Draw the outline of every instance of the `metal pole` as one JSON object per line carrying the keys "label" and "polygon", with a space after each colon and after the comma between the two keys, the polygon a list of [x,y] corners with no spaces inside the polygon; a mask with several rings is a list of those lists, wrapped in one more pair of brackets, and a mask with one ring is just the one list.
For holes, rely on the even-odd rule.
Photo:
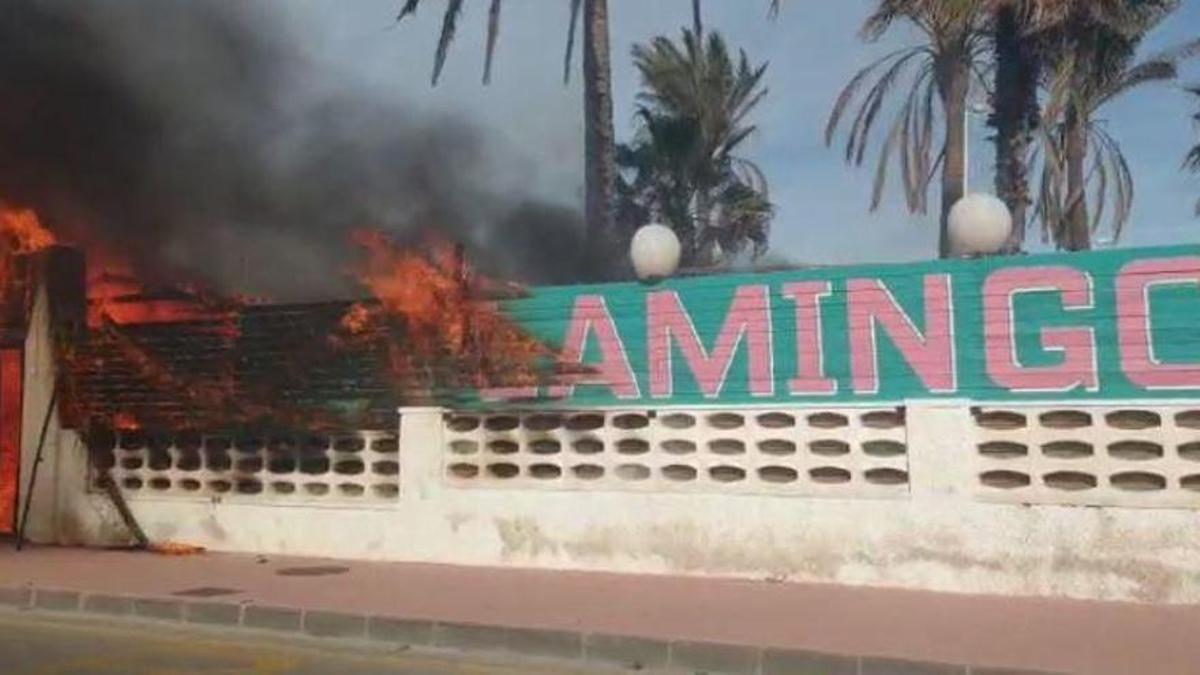
{"label": "metal pole", "polygon": [[969,152],[970,144],[970,115],[971,113],[969,101],[964,107],[964,137],[963,141],[964,145],[963,153],[964,157],[963,184],[963,197],[967,196],[969,192],[970,156]]}
{"label": "metal pole", "polygon": [[39,467],[43,459],[43,451],[49,423],[57,401],[58,387],[55,386],[48,404],[41,429],[30,477],[26,491],[23,509],[16,536],[16,550],[20,551],[23,547],[27,522],[30,510],[34,487],[36,483]]}

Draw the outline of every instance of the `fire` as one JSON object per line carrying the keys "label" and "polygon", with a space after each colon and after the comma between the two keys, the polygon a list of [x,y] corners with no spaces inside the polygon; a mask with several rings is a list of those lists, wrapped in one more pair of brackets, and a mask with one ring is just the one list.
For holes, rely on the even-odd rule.
{"label": "fire", "polygon": [[35,212],[29,209],[19,209],[0,207],[0,233],[2,233],[7,253],[12,254],[22,254],[44,249],[57,243],[56,236],[43,226]]}
{"label": "fire", "polygon": [[372,319],[372,312],[362,304],[359,303],[352,306],[342,318],[340,322],[341,329],[347,333],[353,335],[360,335],[366,332],[370,327]]}
{"label": "fire", "polygon": [[148,548],[149,552],[167,556],[184,556],[195,555],[204,553],[206,549],[204,547],[184,543],[169,541],[164,542],[151,543]]}
{"label": "fire", "polygon": [[136,431],[141,429],[141,424],[131,413],[124,411],[120,411],[115,414],[113,418],[113,428],[124,431]]}
{"label": "fire", "polygon": [[[353,236],[354,242],[366,250],[367,255],[363,269],[358,272],[359,279],[380,303],[384,313],[403,318],[408,339],[418,351],[431,355],[443,347],[453,348],[461,344],[466,333],[470,312],[464,311],[467,291],[465,267],[456,260],[453,250],[445,243],[433,242],[427,254],[395,245],[381,233],[374,231],[358,231]],[[369,313],[363,305],[357,305],[350,311],[350,323],[363,323]]]}
{"label": "fire", "polygon": [[[264,370],[254,358],[277,358],[272,352],[256,353],[260,332],[242,341],[246,315],[254,311],[243,298],[225,298],[185,284],[151,286],[138,276],[137,267],[109,242],[83,242],[87,260],[87,331],[82,340],[59,343],[63,414],[75,424],[94,424],[128,432],[181,425],[185,428],[282,422],[334,427],[345,411],[359,408],[326,408],[304,388],[314,372],[327,373],[346,363],[372,362],[363,402],[383,394],[409,403],[450,392],[455,394],[488,389],[525,389],[538,384],[556,358],[553,352],[509,319],[494,300],[505,287],[472,272],[461,247],[434,240],[419,246],[400,246],[378,231],[364,230],[352,235],[364,254],[355,275],[371,298],[330,314],[284,340],[288,352]],[[60,243],[33,210],[0,207],[0,291],[24,289],[18,265],[22,256]],[[107,400],[108,372],[114,381],[143,392],[123,403]],[[179,324],[166,334],[146,324]],[[180,358],[177,343],[190,343],[193,351]]]}
{"label": "fire", "polygon": [[[221,319],[226,313],[223,302],[216,302],[194,288],[180,286],[164,292],[149,293],[128,262],[106,245],[86,245],[88,265],[94,271],[88,281],[89,325],[96,329],[106,320],[118,324],[147,323],[163,323]],[[15,282],[14,258],[41,250],[60,243],[59,238],[43,224],[37,213],[31,209],[0,206],[0,282],[2,290],[10,288]]]}
{"label": "fire", "polygon": [[226,320],[242,304],[240,300],[223,298],[206,292],[192,284],[176,284],[166,289],[149,289],[134,271],[133,266],[114,254],[93,248],[88,250],[88,264],[91,271],[87,284],[88,308],[88,325],[93,328],[98,328],[107,321],[120,325],[135,324],[152,324]]}
{"label": "fire", "polygon": [[462,249],[441,241],[431,241],[421,248],[400,246],[376,230],[356,231],[352,239],[365,251],[365,260],[356,275],[376,302],[354,304],[342,319],[341,328],[352,339],[386,339],[390,363],[394,376],[409,385],[418,380],[421,388],[474,388],[519,387],[537,384],[539,363],[552,356],[551,351],[517,326],[484,296],[495,284],[471,272]]}
{"label": "fire", "polygon": [[16,258],[48,247],[56,244],[56,237],[44,227],[36,213],[29,209],[13,208],[0,205],[0,295],[8,301],[10,292],[17,288],[20,282],[17,278],[16,265]]}

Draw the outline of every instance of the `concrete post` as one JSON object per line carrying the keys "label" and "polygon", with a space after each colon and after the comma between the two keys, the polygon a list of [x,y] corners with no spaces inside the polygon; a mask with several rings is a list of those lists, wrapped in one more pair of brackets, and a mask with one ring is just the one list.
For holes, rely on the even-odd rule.
{"label": "concrete post", "polygon": [[83,329],[86,318],[86,298],[84,261],[81,252],[65,247],[54,247],[38,253],[34,261],[35,285],[34,298],[25,340],[21,452],[20,503],[23,507],[38,449],[42,426],[48,422],[37,481],[33,486],[26,535],[28,540],[37,543],[108,545],[125,543],[127,538],[110,503],[88,490],[89,466],[87,451],[77,432],[62,427],[61,400],[51,409],[57,377],[56,340],[76,338]]}
{"label": "concrete post", "polygon": [[52,415],[42,454],[42,463],[38,470],[38,482],[32,486],[25,536],[27,540],[37,543],[53,543],[56,539],[56,522],[59,509],[57,487],[59,481],[58,416],[52,411],[48,411],[55,382],[55,366],[51,338],[47,294],[44,286],[39,286],[35,291],[25,344],[20,475],[18,506],[23,509],[31,488],[31,481],[41,426],[48,412]]}
{"label": "concrete post", "polygon": [[437,499],[442,490],[443,452],[443,409],[438,407],[408,407],[399,409],[400,421],[399,439],[400,449],[400,501],[429,500]]}
{"label": "concrete post", "polygon": [[907,412],[907,431],[910,477],[910,489],[914,500],[929,499],[970,499],[966,492],[972,484],[972,476],[975,466],[975,454],[971,444],[971,420],[969,403],[965,401],[911,401],[906,404]]}

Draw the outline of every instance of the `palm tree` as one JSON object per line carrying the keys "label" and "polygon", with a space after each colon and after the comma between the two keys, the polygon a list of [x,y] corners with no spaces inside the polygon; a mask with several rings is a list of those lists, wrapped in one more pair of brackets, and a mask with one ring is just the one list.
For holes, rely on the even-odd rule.
{"label": "palm tree", "polygon": [[[577,25],[582,13],[584,42],[583,47],[583,80],[585,135],[585,217],[587,225],[587,249],[593,253],[587,257],[597,265],[590,273],[598,278],[608,272],[607,261],[613,249],[613,210],[616,173],[607,0],[571,0],[566,54],[564,60],[564,81],[569,80]],[[446,0],[431,79],[433,86],[438,82],[464,6],[464,0]],[[498,40],[502,0],[491,0],[488,16],[483,82],[490,84],[494,51]],[[396,20],[400,21],[416,12],[423,0],[405,0]]]}
{"label": "palm tree", "polygon": [[618,168],[617,195],[617,221],[622,237],[628,237],[645,222],[663,222],[674,230],[683,246],[683,265],[693,265],[697,241],[693,206],[694,191],[691,184],[690,172],[699,136],[697,126],[693,120],[656,114],[644,108],[638,111],[638,132],[632,143],[618,145],[616,156]]}
{"label": "palm tree", "polygon": [[1029,150],[1039,123],[1041,110],[1038,95],[1042,64],[1040,49],[1040,29],[1047,18],[1039,11],[1049,0],[997,0],[991,24],[994,87],[989,124],[995,129],[995,192],[1007,205],[1012,215],[1014,226],[1006,250],[1016,252],[1023,246],[1027,220],[1027,210],[1031,202],[1028,175]]}
{"label": "palm tree", "polygon": [[991,26],[993,84],[991,125],[995,131],[994,140],[996,157],[995,186],[997,195],[1006,202],[1013,216],[1014,226],[1007,248],[1010,253],[1022,249],[1028,222],[1028,209],[1032,202],[1029,181],[1030,150],[1041,122],[1041,108],[1038,93],[1053,33],[1073,17],[1085,16],[1090,21],[1118,28],[1126,17],[1130,0],[993,0]]}
{"label": "palm tree", "polygon": [[[1176,79],[1179,62],[1200,53],[1200,40],[1194,40],[1139,62],[1136,52],[1146,35],[1179,6],[1178,0],[1127,0],[1118,21],[1101,21],[1086,11],[1071,12],[1051,36],[1049,58],[1051,95],[1042,118],[1046,121],[1043,137],[1044,157],[1038,211],[1045,233],[1060,249],[1083,250],[1091,248],[1091,234],[1102,226],[1106,209],[1113,211],[1109,221],[1113,240],[1119,239],[1130,216],[1134,195],[1134,179],[1117,140],[1095,116],[1105,104],[1144,85]],[[1089,199],[1089,187],[1095,187]]]}
{"label": "palm tree", "polygon": [[716,242],[725,252],[735,252],[750,244],[756,254],[765,250],[771,212],[765,177],[755,164],[737,154],[740,147],[757,129],[747,118],[768,93],[763,84],[767,64],[752,66],[744,51],[734,60],[724,39],[717,33],[702,35],[685,29],[679,44],[663,36],[633,48],[634,63],[642,77],[643,91],[638,95],[640,130],[634,144],[620,147],[617,158],[632,178],[623,177],[619,184],[624,222],[632,226],[656,215],[672,224],[684,243],[688,262],[704,262]]}
{"label": "palm tree", "polygon": [[[1194,173],[1200,173],[1200,142],[1197,145],[1193,146],[1185,158],[1184,165],[1185,169]],[[1200,99],[1200,86],[1193,86],[1186,89],[1189,93]],[[1192,118],[1196,123],[1200,124],[1200,113],[1196,113]],[[1200,201],[1196,206],[1196,214],[1200,216]]]}
{"label": "palm tree", "polygon": [[[826,143],[831,145],[840,125],[862,91],[866,90],[850,123],[845,151],[846,162],[861,166],[886,99],[903,82],[908,82],[901,104],[883,142],[876,169],[871,208],[879,207],[890,163],[895,154],[909,211],[926,213],[928,190],[937,171],[941,168],[941,210],[938,245],[939,256],[946,257],[950,254],[947,224],[950,209],[964,194],[967,97],[974,81],[979,79],[978,65],[984,45],[988,0],[881,0],[861,31],[865,39],[876,40],[898,21],[907,22],[923,36],[924,42],[890,53],[857,73],[842,91],[833,108],[825,134]],[[940,105],[942,127],[940,152],[933,156],[936,120],[935,97]]]}

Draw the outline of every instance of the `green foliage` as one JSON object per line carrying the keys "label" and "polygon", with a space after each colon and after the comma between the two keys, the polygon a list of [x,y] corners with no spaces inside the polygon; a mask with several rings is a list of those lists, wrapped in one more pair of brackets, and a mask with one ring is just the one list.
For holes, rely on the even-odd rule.
{"label": "green foliage", "polygon": [[618,182],[618,219],[627,232],[653,219],[662,219],[676,231],[684,245],[686,264],[703,263],[715,242],[727,253],[735,253],[749,247],[756,256],[766,250],[772,212],[766,180],[758,166],[738,154],[739,149],[757,129],[747,119],[769,91],[763,84],[767,64],[752,66],[744,51],[734,58],[722,36],[710,32],[704,39],[685,29],[679,42],[661,36],[633,49],[634,62],[642,78],[642,90],[637,97],[639,130],[633,143],[618,146],[617,159],[621,172]]}

